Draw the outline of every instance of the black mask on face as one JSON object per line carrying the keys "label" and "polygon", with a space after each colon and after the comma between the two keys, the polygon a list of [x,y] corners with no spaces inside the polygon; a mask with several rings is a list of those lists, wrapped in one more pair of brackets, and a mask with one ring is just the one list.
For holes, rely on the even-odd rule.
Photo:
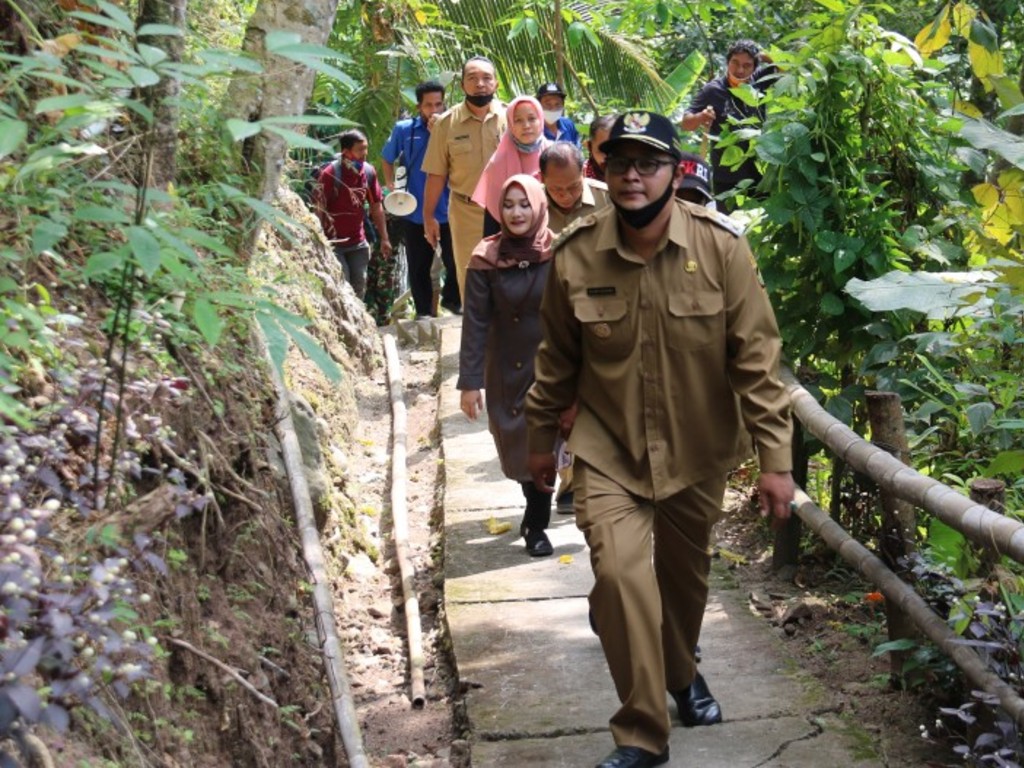
{"label": "black mask on face", "polygon": [[480,95],[466,95],[466,101],[472,105],[478,107],[483,107],[488,105],[494,98],[494,94]]}
{"label": "black mask on face", "polygon": [[629,226],[634,229],[642,229],[653,221],[672,197],[674,191],[673,180],[671,177],[666,188],[659,198],[651,202],[639,209],[629,210],[624,209],[617,204],[613,202],[620,218]]}

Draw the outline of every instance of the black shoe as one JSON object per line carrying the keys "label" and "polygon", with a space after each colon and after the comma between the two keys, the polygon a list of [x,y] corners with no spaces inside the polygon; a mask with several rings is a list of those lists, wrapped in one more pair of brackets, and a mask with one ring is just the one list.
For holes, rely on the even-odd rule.
{"label": "black shoe", "polygon": [[669,749],[667,745],[661,754],[653,753],[638,747],[630,746],[618,747],[598,764],[597,768],[644,768],[665,764],[669,759]]}
{"label": "black shoe", "polygon": [[568,491],[556,497],[556,505],[555,510],[557,514],[574,514],[574,495],[572,491]]}
{"label": "black shoe", "polygon": [[588,618],[590,627],[594,635],[598,635],[598,633],[592,609],[588,611]]}
{"label": "black shoe", "polygon": [[553,547],[544,530],[533,531],[528,529],[523,525],[520,530],[521,535],[525,540],[527,553],[532,557],[543,557],[553,554]]}
{"label": "black shoe", "polygon": [[719,703],[713,697],[702,675],[698,673],[690,686],[680,691],[670,693],[676,704],[680,720],[685,727],[708,726],[722,722],[722,715]]}
{"label": "black shoe", "polygon": [[442,301],[440,305],[441,307],[455,315],[462,315],[462,309],[461,305],[453,302],[446,302]]}
{"label": "black shoe", "polygon": [[700,663],[702,659],[702,650],[699,644],[695,646],[694,654],[695,662]]}

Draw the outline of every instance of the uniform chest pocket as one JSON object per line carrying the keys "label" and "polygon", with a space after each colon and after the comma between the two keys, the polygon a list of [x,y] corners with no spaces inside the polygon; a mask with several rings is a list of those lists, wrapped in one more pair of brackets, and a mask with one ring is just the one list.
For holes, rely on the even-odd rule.
{"label": "uniform chest pocket", "polygon": [[628,312],[628,305],[626,299],[600,299],[582,298],[574,302],[574,315],[581,324],[582,345],[598,357],[615,359],[625,357],[635,347],[635,340]]}
{"label": "uniform chest pocket", "polygon": [[448,146],[449,156],[455,156],[464,155],[470,153],[472,150],[472,145],[468,138],[449,142]]}
{"label": "uniform chest pocket", "polygon": [[724,333],[725,323],[723,294],[716,291],[694,291],[681,294],[670,295],[668,303],[669,310],[668,347],[681,351],[698,349],[713,344],[725,344]]}

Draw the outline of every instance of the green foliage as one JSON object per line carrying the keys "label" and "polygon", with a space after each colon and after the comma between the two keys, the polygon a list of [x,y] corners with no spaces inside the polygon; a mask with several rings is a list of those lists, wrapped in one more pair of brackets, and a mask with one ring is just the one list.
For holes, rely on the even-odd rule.
{"label": "green foliage", "polygon": [[843,289],[852,278],[869,279],[896,269],[959,265],[967,260],[962,244],[965,226],[956,216],[963,214],[957,166],[949,160],[950,137],[926,97],[932,85],[909,41],[885,31],[861,6],[849,6],[842,15],[819,13],[808,17],[808,31],[799,33],[802,46],[782,63],[784,73],[773,90],[770,114],[755,148],[759,159],[766,164],[764,219],[750,234],[791,358],[825,360],[838,367],[855,366],[882,334],[895,339],[909,328],[906,319],[897,317],[887,327],[869,326],[870,316],[856,301],[844,296]]}

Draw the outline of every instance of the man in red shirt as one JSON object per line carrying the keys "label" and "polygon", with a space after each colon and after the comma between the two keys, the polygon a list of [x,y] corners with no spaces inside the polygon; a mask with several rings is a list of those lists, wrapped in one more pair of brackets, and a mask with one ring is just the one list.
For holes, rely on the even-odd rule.
{"label": "man in red shirt", "polygon": [[365,159],[368,152],[368,141],[361,131],[353,129],[339,135],[341,154],[320,172],[313,198],[315,211],[342,267],[345,277],[359,298],[363,298],[366,290],[366,277],[371,251],[364,224],[365,216],[364,205],[368,202],[372,221],[381,239],[381,255],[386,259],[392,258],[392,247],[389,240],[382,203],[383,195],[374,169]]}

